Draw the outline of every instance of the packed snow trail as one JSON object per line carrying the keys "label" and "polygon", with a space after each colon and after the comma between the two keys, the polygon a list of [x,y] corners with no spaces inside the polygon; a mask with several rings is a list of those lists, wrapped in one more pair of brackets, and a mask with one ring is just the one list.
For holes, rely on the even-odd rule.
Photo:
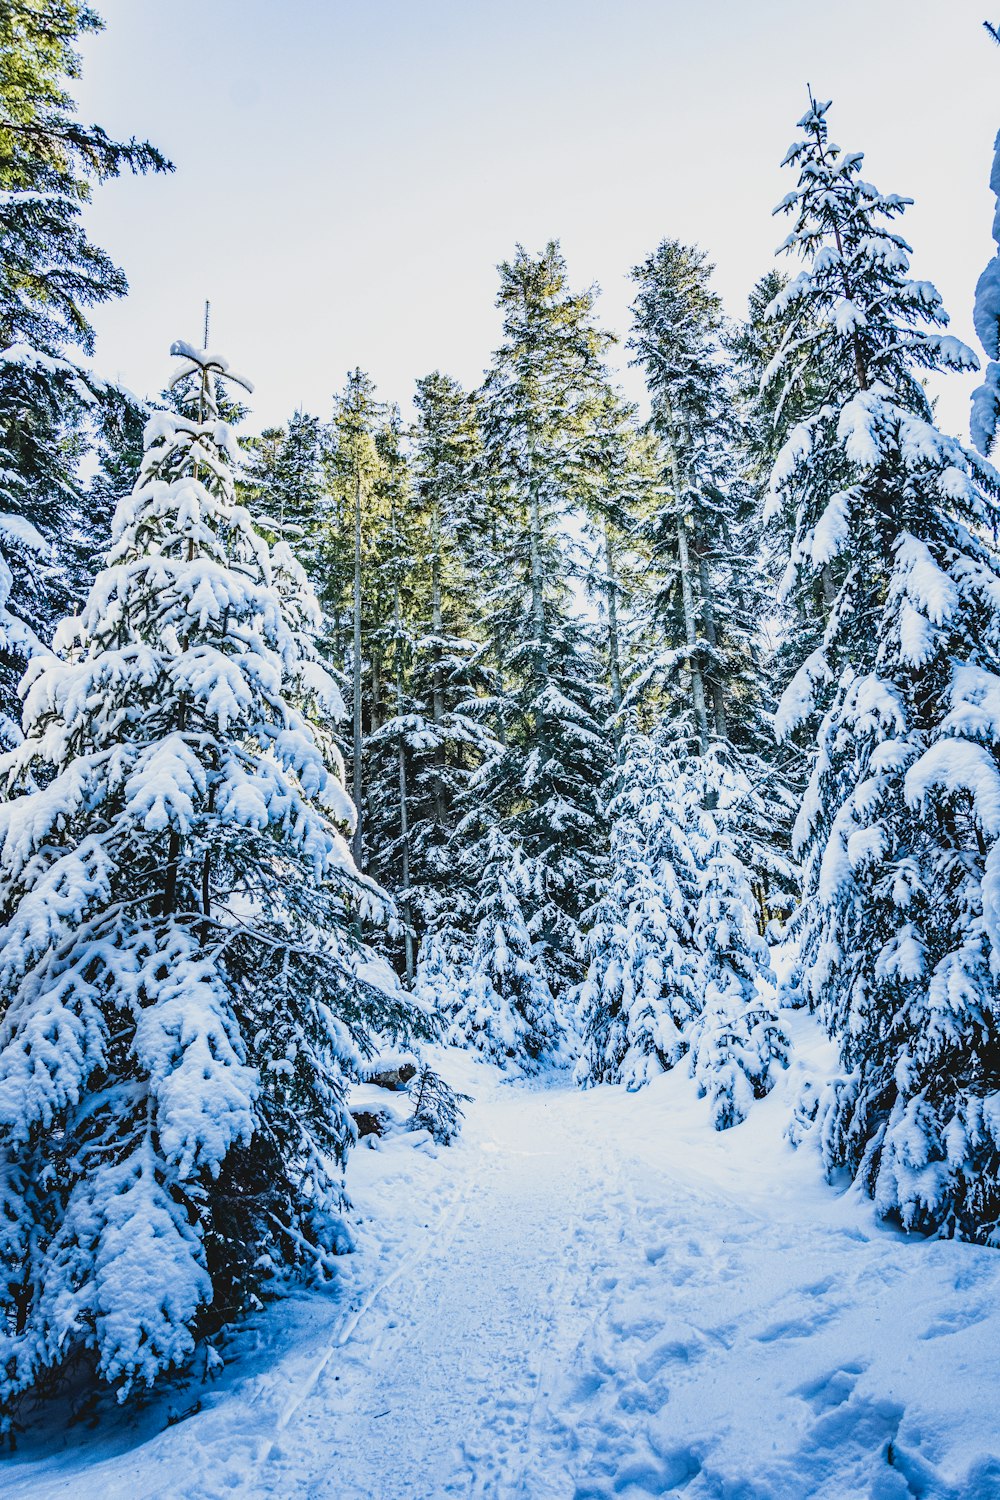
{"label": "packed snow trail", "polygon": [[791,1152],[781,1135],[812,1037],[810,1022],[798,1017],[800,1062],[742,1127],[717,1135],[682,1070],[633,1095],[611,1087],[580,1093],[563,1074],[539,1084],[511,1083],[453,1053],[450,1074],[475,1096],[460,1143],[435,1155],[404,1137],[355,1154],[350,1183],[361,1223],[361,1253],[346,1260],[341,1299],[303,1298],[268,1311],[257,1327],[263,1347],[203,1394],[204,1410],[163,1431],[163,1406],[119,1431],[30,1437],[0,1476],[0,1490],[10,1497],[193,1500],[239,1495],[308,1500],[431,1500],[437,1496],[583,1500],[678,1495],[688,1500],[904,1500],[998,1500],[1000,1485],[995,1393],[1000,1372],[1000,1253],[975,1247],[907,1238],[876,1225],[864,1200],[826,1187],[811,1151]]}

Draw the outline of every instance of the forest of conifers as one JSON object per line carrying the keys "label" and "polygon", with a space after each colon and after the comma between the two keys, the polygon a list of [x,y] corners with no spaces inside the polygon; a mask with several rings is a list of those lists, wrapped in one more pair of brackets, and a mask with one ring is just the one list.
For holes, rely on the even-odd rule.
{"label": "forest of conifers", "polygon": [[[410,392],[379,392],[361,367],[343,379],[330,409],[254,433],[250,382],[202,343],[178,342],[174,384],[142,401],[92,372],[90,310],[128,288],[81,218],[93,185],[120,172],[169,170],[158,149],[80,124],[68,93],[79,37],[100,23],[84,4],[0,1],[0,711],[0,1240],[4,1411],[79,1344],[125,1392],[184,1362],[198,1338],[295,1274],[325,1276],[346,1242],[339,1170],[356,1136],[346,1092],[369,1055],[443,1036],[511,1070],[571,1066],[579,1083],[640,1086],[662,1070],[690,1068],[720,1130],[743,1121],[788,1057],[782,1008],[814,1008],[838,1046],[839,1072],[801,1098],[793,1132],[817,1132],[828,1172],[846,1171],[902,1226],[993,1243],[1000,1218],[1000,480],[989,461],[1000,405],[1000,255],[983,272],[975,306],[987,372],[973,399],[971,443],[939,429],[925,377],[976,366],[930,283],[910,279],[904,201],[867,183],[861,154],[835,145],[830,106],[810,96],[785,161],[784,241],[775,266],[762,266],[744,318],[725,317],[708,250],[667,236],[633,269],[630,327],[605,330],[596,289],[578,285],[558,246],[497,248],[501,339],[474,391],[433,370]],[[620,393],[607,359],[617,337],[646,382],[642,412]],[[769,944],[795,944],[790,977],[775,989]],[[436,1074],[427,1084],[452,1122],[455,1101]]]}

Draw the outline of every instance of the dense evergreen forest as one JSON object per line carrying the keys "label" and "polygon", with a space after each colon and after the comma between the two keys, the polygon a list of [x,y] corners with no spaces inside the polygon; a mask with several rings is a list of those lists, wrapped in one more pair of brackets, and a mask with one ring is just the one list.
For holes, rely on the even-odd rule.
{"label": "dense evergreen forest", "polygon": [[[910,279],[904,200],[867,182],[861,154],[834,143],[832,106],[810,95],[784,162],[783,245],[775,266],[761,265],[743,317],[724,312],[709,251],[669,233],[631,270],[631,325],[603,328],[597,289],[578,285],[559,245],[498,247],[499,341],[475,390],[434,369],[409,392],[379,392],[361,366],[340,377],[331,408],[253,432],[251,384],[210,347],[177,342],[172,385],[142,401],[92,371],[92,309],[128,292],[123,272],[86,232],[91,191],[117,173],[173,170],[157,147],[80,123],[71,96],[80,38],[102,24],[79,0],[0,0],[0,1254],[0,1395],[5,1413],[82,1351],[124,1395],[185,1362],[198,1340],[297,1277],[325,1279],[351,1238],[339,1174],[358,1133],[346,1101],[368,1058],[442,1038],[527,1075],[565,1066],[584,1089],[610,1083],[635,1091],[664,1070],[690,1069],[718,1130],[739,1126],[788,1062],[784,1010],[812,1008],[837,1044],[839,1071],[801,1096],[792,1134],[819,1138],[830,1177],[845,1169],[901,1227],[994,1244],[1000,1231],[1000,478],[988,459],[1000,412],[1000,243],[978,286],[975,327],[987,359],[967,442],[939,428],[925,378],[977,367],[929,282]],[[618,339],[646,382],[643,412],[623,397],[608,362]],[[456,1099],[433,1073],[425,1082],[453,1124]],[[777,944],[797,955],[780,985],[771,970]]]}

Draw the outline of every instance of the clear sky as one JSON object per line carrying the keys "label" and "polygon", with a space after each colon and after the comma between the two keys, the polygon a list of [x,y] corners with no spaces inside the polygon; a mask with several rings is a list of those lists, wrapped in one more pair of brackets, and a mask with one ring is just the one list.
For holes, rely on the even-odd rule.
{"label": "clear sky", "polygon": [[[438,367],[473,385],[497,340],[496,265],[520,241],[531,250],[559,237],[574,285],[599,284],[601,321],[623,337],[628,328],[628,270],[665,236],[701,243],[718,265],[717,284],[731,315],[741,314],[750,285],[769,267],[784,230],[770,209],[795,183],[779,165],[806,102],[806,83],[834,102],[829,119],[835,140],[866,152],[866,175],[881,188],[915,198],[902,227],[915,250],[914,271],[939,285],[959,335],[970,339],[974,282],[992,250],[989,167],[1000,116],[1000,54],[981,28],[994,0],[450,0],[97,0],[108,29],[85,45],[85,76],[77,88],[82,114],[118,134],[147,136],[170,155],[178,169],[171,178],[129,179],[98,188],[88,217],[92,233],[124,267],[132,287],[127,302],[98,312],[97,369],[144,393],[163,385],[172,338],[200,341],[202,302],[212,299],[212,345],[256,383],[254,426],[283,420],[297,404],[324,416],[349,366],[368,368],[383,395],[408,407],[414,379]],[[969,381],[952,376],[941,418],[955,429],[965,427]],[[635,371],[623,378],[636,396]]]}

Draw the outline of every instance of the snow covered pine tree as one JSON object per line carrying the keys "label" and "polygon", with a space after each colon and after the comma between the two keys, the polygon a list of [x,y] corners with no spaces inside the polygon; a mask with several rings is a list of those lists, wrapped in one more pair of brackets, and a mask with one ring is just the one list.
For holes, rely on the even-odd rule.
{"label": "snow covered pine tree", "polygon": [[417,1014],[388,971],[351,934],[357,918],[381,911],[380,891],[357,873],[343,838],[354,816],[339,773],[325,758],[302,705],[325,688],[325,673],[308,648],[317,608],[302,571],[286,553],[275,561],[233,495],[235,439],[216,415],[216,381],[229,375],[224,360],[175,344],[198,397],[196,415],[156,414],[146,429],[147,452],[136,490],[118,504],[110,554],[80,617],[63,623],[54,656],[28,669],[24,743],[0,762],[8,799],[0,809],[0,1256],[7,1271],[1,1286],[0,1391],[4,1421],[40,1373],[88,1351],[99,1377],[127,1393],[187,1358],[197,1336],[234,1316],[284,1273],[324,1274],[346,1243],[338,1165],[353,1138],[344,1085],[372,1028],[407,1039]]}
{"label": "snow covered pine tree", "polygon": [[775,1067],[787,1065],[788,1045],[770,996],[762,992],[774,984],[767,945],[759,935],[754,920],[756,906],[749,873],[739,854],[739,812],[747,791],[746,778],[734,770],[723,747],[713,746],[698,762],[704,789],[714,807],[702,815],[705,832],[700,893],[695,922],[695,941],[700,955],[696,973],[701,1009],[692,1029],[691,1071],[701,1094],[708,1095],[715,1129],[726,1129],[744,1120],[754,1099],[766,1096],[773,1086]]}
{"label": "snow covered pine tree", "polygon": [[[451,965],[442,965],[440,944],[431,944],[428,965],[437,964],[439,982],[453,982],[447,1037],[450,1042],[475,1047],[489,1060],[503,1067],[512,1062],[531,1073],[552,1056],[561,1041],[562,1022],[538,956],[539,945],[532,941],[522,905],[529,893],[530,867],[503,831],[494,825],[481,843],[484,853],[480,899],[473,913],[477,924],[468,953]],[[432,970],[428,968],[422,978],[425,984],[431,980]]]}
{"label": "snow covered pine tree", "polygon": [[[803,303],[823,367],[835,373],[824,398],[793,430],[774,468],[770,506],[795,516],[788,577],[825,568],[830,599],[824,642],[803,664],[785,692],[778,719],[786,734],[820,707],[818,754],[795,834],[805,864],[805,906],[801,919],[804,991],[839,1042],[843,1074],[825,1089],[818,1120],[827,1169],[847,1167],[873,1195],[879,1212],[912,1227],[985,1240],[1000,1239],[1000,691],[1000,562],[987,541],[1000,479],[985,462],[939,431],[917,372],[934,368],[973,369],[976,357],[958,340],[933,331],[947,321],[934,287],[908,279],[908,246],[890,227],[907,200],[880,194],[860,177],[862,155],[842,152],[828,140],[825,105],[811,102],[786,162],[799,172],[798,187],[779,205],[795,222],[784,247],[808,262],[776,300],[775,312]],[[804,351],[792,341],[775,376],[802,367]]]}
{"label": "snow covered pine tree", "polygon": [[[985,381],[972,394],[971,431],[973,443],[984,456],[991,451],[1000,419],[1000,131],[995,140],[990,186],[998,201],[992,228],[993,238],[997,245],[997,252],[988,263],[977,283],[974,308],[974,323],[977,335],[988,357]],[[986,25],[996,41],[1000,38],[997,30]]]}
{"label": "snow covered pine tree", "polygon": [[691,839],[698,836],[700,777],[691,774],[692,761],[679,738],[667,745],[632,728],[622,741],[622,763],[612,780],[614,791],[606,809],[611,825],[611,871],[598,903],[585,915],[587,975],[579,990],[578,1007],[584,1050],[575,1074],[584,1086],[610,1081],[636,1088],[661,1071],[671,1068],[689,1048],[688,1029],[699,1005],[694,976],[697,960],[693,937],[693,917],[698,888],[698,867]]}

